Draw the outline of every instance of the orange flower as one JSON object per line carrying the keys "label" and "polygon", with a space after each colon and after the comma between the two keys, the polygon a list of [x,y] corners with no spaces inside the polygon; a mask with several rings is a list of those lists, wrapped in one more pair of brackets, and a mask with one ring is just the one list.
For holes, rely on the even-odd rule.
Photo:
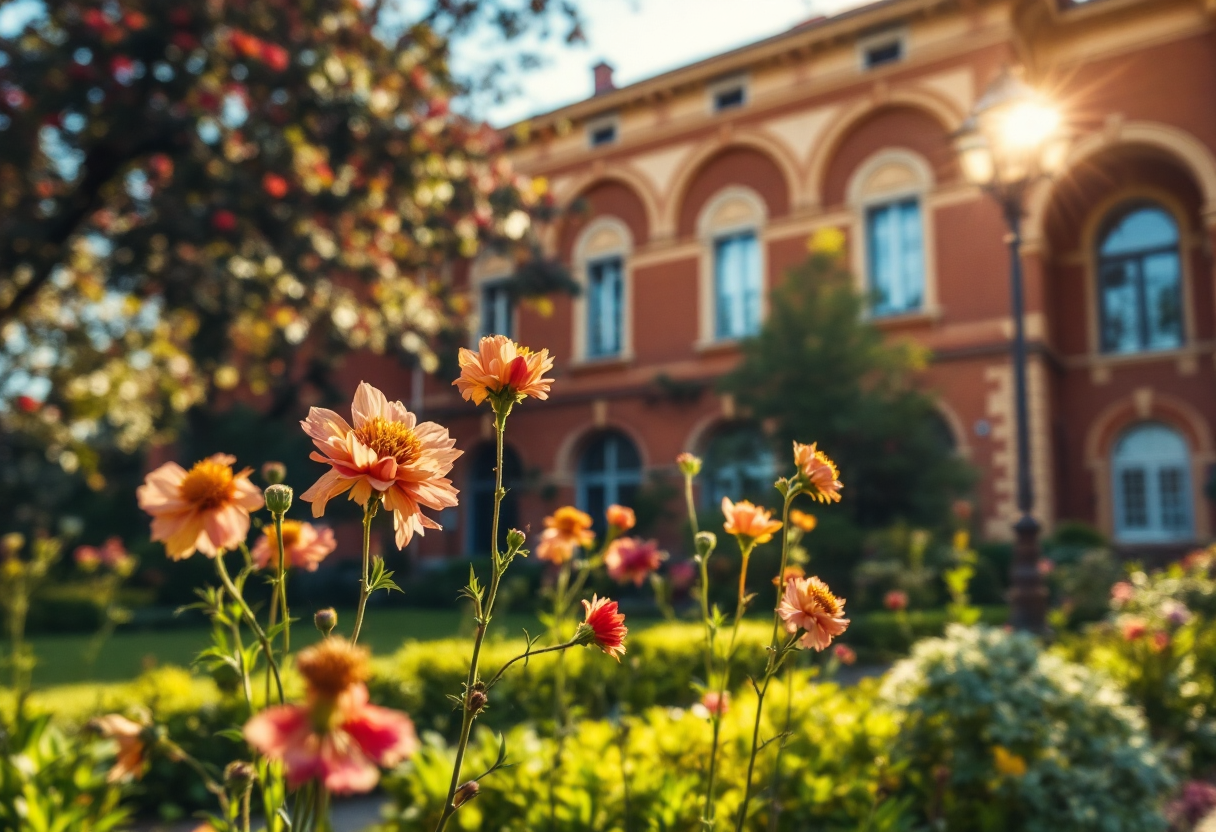
{"label": "orange flower", "polygon": [[1133,641],[1137,640],[1145,635],[1147,631],[1147,623],[1144,619],[1137,616],[1127,616],[1122,619],[1120,623],[1120,627],[1123,638],[1127,641]]}
{"label": "orange flower", "polygon": [[437,510],[457,506],[457,491],[446,476],[461,451],[455,449],[447,429],[433,422],[421,422],[398,401],[389,402],[381,390],[361,381],[352,404],[353,429],[337,412],[313,407],[301,425],[319,450],[312,452],[309,458],[332,466],[300,499],[313,503],[312,515],[321,518],[329,500],[349,490],[349,499],[364,506],[377,494],[386,509],[393,512],[396,546],[404,549],[415,533],[424,535],[424,528],[442,529],[437,523],[421,513],[423,507]]}
{"label": "orange flower", "polygon": [[491,395],[497,396],[509,393],[517,402],[529,396],[543,400],[547,399],[552,379],[543,377],[546,372],[553,369],[554,361],[545,349],[535,353],[503,335],[481,337],[477,352],[464,348],[460,349],[458,359],[462,374],[454,382],[464,399],[479,405]]}
{"label": "orange flower", "polygon": [[803,532],[808,533],[814,530],[817,525],[817,518],[813,515],[797,509],[791,509],[789,517],[792,524]]}
{"label": "orange flower", "polygon": [[233,473],[234,456],[217,454],[195,464],[188,472],[175,462],[166,463],[148,475],[136,492],[139,507],[152,516],[152,540],[164,542],[167,555],[174,560],[185,559],[197,551],[214,558],[220,551],[236,548],[245,540],[250,526],[250,512],[263,506],[263,495],[249,480],[250,468]]}
{"label": "orange flower", "polygon": [[332,793],[343,794],[371,791],[379,780],[378,767],[391,767],[413,755],[419,745],[413,723],[406,714],[369,704],[365,682],[368,672],[368,653],[339,637],[330,637],[300,652],[296,665],[307,686],[306,704],[273,706],[254,716],[243,728],[247,742],[270,760],[283,760],[288,781],[294,788],[313,780],[323,783]]}
{"label": "orange flower", "polygon": [[544,520],[546,528],[542,535],[536,553],[538,558],[557,564],[565,563],[573,557],[574,549],[579,546],[588,547],[594,542],[594,534],[591,530],[592,520],[589,515],[572,506],[565,506],[560,508]]}
{"label": "orange flower", "polygon": [[789,581],[796,578],[801,578],[805,576],[805,572],[802,566],[798,565],[788,565],[781,576],[773,578],[772,583],[776,586],[780,586],[785,584]]}
{"label": "orange flower", "polygon": [[141,777],[146,763],[145,744],[143,738],[144,726],[119,714],[109,714],[92,719],[88,725],[103,737],[114,740],[118,746],[118,752],[114,763],[107,775],[107,781],[113,783]]}
{"label": "orange flower", "polygon": [[667,557],[667,553],[659,549],[657,542],[653,540],[643,541],[637,538],[627,537],[614,541],[604,554],[604,564],[611,578],[621,584],[631,580],[638,586],[642,585],[650,574],[656,570]]}
{"label": "orange flower", "polygon": [[838,470],[834,462],[821,451],[817,450],[815,442],[807,446],[794,441],[793,446],[795,463],[799,470],[799,474],[807,484],[814,486],[813,498],[824,503],[839,502],[841,498],[839,493],[843,486],[838,477]]}
{"label": "orange flower", "polygon": [[728,533],[736,536],[741,539],[741,545],[745,547],[750,544],[762,544],[770,541],[774,533],[782,528],[782,523],[772,519],[770,511],[746,501],[734,503],[727,497],[722,498],[721,509],[725,517],[724,529]]}
{"label": "orange flower", "polygon": [[614,504],[609,506],[606,512],[606,517],[608,524],[621,533],[627,532],[633,528],[636,524],[636,517],[633,509],[628,507]]}
{"label": "orange flower", "polygon": [[617,602],[594,595],[591,601],[583,600],[586,615],[585,621],[580,627],[583,632],[582,643],[588,644],[594,642],[606,653],[619,661],[619,657],[626,652],[624,641],[628,631],[624,625],[625,615],[618,613]]}
{"label": "orange flower", "polygon": [[845,599],[836,598],[825,583],[815,576],[806,578],[790,580],[786,585],[786,590],[778,608],[778,614],[784,620],[786,631],[791,634],[803,631],[801,642],[802,646],[822,651],[830,645],[833,638],[842,634],[850,622],[843,617]]}
{"label": "orange flower", "polygon": [[[322,561],[336,549],[336,543],[333,531],[328,528],[319,528],[307,522],[284,520],[282,524],[284,554],[289,566],[315,572]],[[274,526],[268,524],[264,529],[264,534],[250,552],[252,559],[257,568],[278,567],[278,543]]]}

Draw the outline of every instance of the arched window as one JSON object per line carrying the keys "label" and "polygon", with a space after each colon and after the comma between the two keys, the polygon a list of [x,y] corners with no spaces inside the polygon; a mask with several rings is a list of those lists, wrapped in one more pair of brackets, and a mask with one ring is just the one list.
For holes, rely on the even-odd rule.
{"label": "arched window", "polygon": [[736,500],[747,498],[762,500],[770,494],[775,478],[775,464],[773,454],[758,426],[750,424],[736,424],[717,431],[707,443],[704,455],[704,471],[701,483],[701,503],[707,508],[718,507],[723,496]]}
{"label": "arched window", "polygon": [[1141,543],[1163,543],[1189,541],[1193,535],[1190,480],[1190,463],[1187,444],[1177,431],[1160,423],[1147,423],[1131,428],[1116,443],[1112,455],[1113,489],[1115,504],[1116,537],[1120,542]]}
{"label": "arched window", "polygon": [[628,227],[616,217],[599,217],[580,234],[575,251],[575,277],[581,283],[582,291],[574,300],[574,354],[577,361],[624,358],[629,356],[631,324],[629,318],[629,255],[632,249],[632,240]]}
{"label": "arched window", "polygon": [[1156,204],[1139,202],[1120,208],[1106,223],[1098,244],[1098,278],[1101,349],[1107,353],[1132,353],[1177,348],[1183,341],[1180,240],[1179,229],[1172,215]]}
{"label": "arched window", "polygon": [[705,205],[698,219],[698,233],[704,246],[700,276],[700,339],[702,343],[753,337],[759,332],[765,309],[765,249],[762,235],[767,209],[763,199],[753,190],[739,186],[731,186],[722,190]]}
{"label": "arched window", "polygon": [[[464,502],[468,507],[468,533],[465,539],[467,554],[475,556],[489,556],[493,524],[494,494],[496,486],[495,458],[496,450],[492,443],[483,443],[472,455],[467,497]],[[509,446],[505,446],[503,462],[503,484],[507,492],[500,509],[499,534],[499,548],[503,551],[507,532],[512,528],[519,526],[518,488],[523,478],[523,468],[517,453]]]}
{"label": "arched window", "polygon": [[599,434],[587,445],[579,460],[577,475],[577,505],[592,516],[597,531],[602,529],[604,513],[608,505],[619,504],[632,507],[642,480],[642,469],[640,456],[632,441],[622,433],[612,431]]}

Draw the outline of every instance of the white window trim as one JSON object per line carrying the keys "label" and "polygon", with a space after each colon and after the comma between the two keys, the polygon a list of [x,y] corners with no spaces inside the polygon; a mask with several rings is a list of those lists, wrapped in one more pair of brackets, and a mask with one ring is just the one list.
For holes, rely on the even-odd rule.
{"label": "white window trim", "polygon": [[[765,234],[768,216],[766,203],[755,190],[741,186],[728,186],[713,196],[702,209],[698,217],[697,226],[701,252],[698,274],[698,339],[695,348],[702,349],[738,342],[736,338],[718,338],[716,332],[715,244],[718,239],[736,234],[750,232],[756,235],[761,280],[760,317],[762,325],[767,318],[769,299],[767,240]],[[751,218],[715,226],[713,217],[724,203],[737,200],[748,202],[753,209]]]}
{"label": "white window trim", "polygon": [[[909,54],[909,39],[907,29],[901,27],[894,29],[887,29],[856,40],[856,51],[858,67],[862,72],[876,72],[905,63]],[[867,64],[867,53],[875,49],[897,42],[900,44],[900,59],[872,67]]]}
{"label": "white window trim", "polygon": [[[853,219],[851,254],[855,285],[867,297],[871,290],[870,282],[867,217],[870,209],[913,198],[919,200],[922,229],[922,245],[924,261],[924,282],[921,308],[899,313],[873,315],[867,306],[866,317],[881,321],[928,315],[935,316],[940,314],[937,273],[934,212],[931,197],[934,187],[934,176],[930,164],[920,155],[901,148],[888,148],[875,153],[858,166],[849,180],[846,192],[848,204],[852,207]],[[877,171],[888,165],[899,165],[913,171],[915,181],[904,186],[876,191],[866,191],[866,185]]]}
{"label": "white window trim", "polygon": [[[1124,429],[1111,447],[1109,462],[1109,472],[1112,503],[1112,523],[1115,541],[1122,544],[1165,545],[1192,542],[1196,537],[1196,492],[1202,492],[1202,485],[1197,483],[1194,475],[1196,454],[1182,431],[1164,422],[1147,421],[1134,424]],[[1151,474],[1161,471],[1162,460],[1151,460],[1152,466],[1146,465],[1144,459],[1121,463],[1115,455],[1120,443],[1128,434],[1148,425],[1159,425],[1166,428],[1178,436],[1186,450],[1186,456],[1178,461],[1184,477],[1183,486],[1185,490],[1183,503],[1186,507],[1189,526],[1187,530],[1176,535],[1172,535],[1160,525],[1144,530],[1129,529],[1123,526],[1123,496],[1120,478],[1124,470],[1139,468]],[[1153,505],[1148,498],[1152,496],[1160,497],[1159,484],[1151,483],[1151,475],[1146,480],[1146,509],[1152,518],[1160,512],[1160,505]]]}
{"label": "white window trim", "polygon": [[[509,258],[494,254],[487,254],[475,259],[470,270],[470,290],[473,296],[472,307],[475,311],[468,323],[468,341],[475,348],[481,336],[481,323],[484,318],[484,310],[483,306],[485,285],[510,278],[515,270],[515,265]],[[512,306],[511,320],[512,338],[519,339],[519,312],[517,304]]]}
{"label": "white window trim", "polygon": [[[588,148],[597,149],[617,145],[621,139],[621,127],[619,113],[613,112],[588,120],[585,124],[586,141]],[[605,127],[613,127],[615,132],[613,140],[602,144],[595,144],[592,139],[594,133]]]}
{"label": "white window trim", "polygon": [[[707,106],[710,114],[715,115],[721,113],[727,113],[746,108],[751,102],[750,80],[748,74],[736,74],[715,81],[707,85]],[[716,105],[716,99],[719,93],[728,91],[741,87],[743,95],[742,103],[735,107],[730,107],[723,110],[718,109]]]}
{"label": "white window trim", "polygon": [[[579,235],[574,246],[574,278],[582,289],[572,302],[572,348],[573,364],[582,365],[633,361],[634,355],[632,313],[633,279],[632,253],[634,246],[632,235],[627,225],[618,218],[609,216],[595,218]],[[590,357],[587,350],[587,294],[589,287],[589,267],[592,262],[619,256],[622,266],[621,348],[617,355]],[[615,247],[589,251],[590,241],[602,231],[610,231],[615,234],[619,242]]]}

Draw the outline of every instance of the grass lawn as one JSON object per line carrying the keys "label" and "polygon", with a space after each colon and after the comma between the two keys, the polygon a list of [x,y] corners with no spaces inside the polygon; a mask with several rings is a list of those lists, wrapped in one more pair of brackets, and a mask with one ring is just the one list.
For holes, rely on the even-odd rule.
{"label": "grass lawn", "polygon": [[[202,628],[124,631],[117,634],[104,645],[94,666],[88,667],[83,656],[91,636],[86,634],[36,636],[30,639],[38,659],[33,680],[36,687],[91,681],[121,681],[131,679],[151,666],[167,664],[189,666],[194,657],[209,644],[210,631]],[[472,620],[456,610],[370,609],[366,614],[360,641],[380,656],[393,652],[407,639],[427,641],[472,632]],[[490,635],[518,637],[525,626],[533,634],[540,632],[540,625],[532,615],[496,615]],[[320,637],[310,619],[294,624],[292,631],[292,651]],[[354,610],[339,612],[339,632],[349,633],[354,621]]]}

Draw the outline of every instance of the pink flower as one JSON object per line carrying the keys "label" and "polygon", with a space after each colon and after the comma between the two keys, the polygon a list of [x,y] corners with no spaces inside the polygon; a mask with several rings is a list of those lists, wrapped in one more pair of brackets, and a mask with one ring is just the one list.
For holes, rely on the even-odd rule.
{"label": "pink flower", "polygon": [[115,761],[107,775],[107,781],[111,783],[140,778],[144,770],[146,761],[146,750],[143,738],[145,726],[119,714],[109,714],[92,719],[88,725],[103,737],[114,740],[118,746],[118,751]]}
{"label": "pink flower", "polygon": [[814,487],[813,493],[809,492],[814,499],[824,503],[839,502],[841,498],[840,492],[843,487],[835,463],[821,451],[817,450],[815,442],[808,446],[794,441],[793,446],[795,463],[799,470],[799,474],[806,483]]}
{"label": "pink flower", "polygon": [[1112,601],[1116,606],[1120,606],[1131,600],[1135,594],[1135,589],[1132,584],[1125,582],[1116,582],[1111,589],[1111,595]]}
{"label": "pink flower", "polygon": [[272,706],[247,721],[243,731],[247,742],[269,759],[283,761],[288,782],[293,788],[315,779],[336,795],[368,792],[379,782],[379,767],[391,767],[413,755],[419,744],[412,721],[403,713],[368,704],[366,651],[334,636],[300,652],[296,664],[307,685],[306,704]]}
{"label": "pink flower", "polygon": [[837,644],[834,648],[834,655],[841,663],[847,666],[851,666],[856,662],[857,658],[856,652],[846,645],[842,644]]}
{"label": "pink flower", "polygon": [[625,615],[618,613],[617,602],[593,595],[592,601],[582,600],[586,615],[584,623],[579,627],[584,633],[585,643],[594,642],[606,653],[619,661],[619,657],[626,652],[624,641],[628,631],[624,625]]}
{"label": "pink flower", "polygon": [[231,550],[245,541],[250,525],[250,512],[263,507],[263,495],[249,480],[250,468],[233,473],[234,456],[217,454],[195,464],[188,472],[175,462],[166,463],[148,475],[136,492],[139,507],[152,516],[152,540],[164,542],[167,555],[174,560],[186,559],[197,550],[212,558],[222,550]]}
{"label": "pink flower", "polygon": [[446,476],[461,451],[456,450],[446,428],[432,422],[420,423],[399,401],[389,402],[381,391],[363,381],[357,389],[352,406],[353,429],[339,414],[327,409],[311,408],[308,417],[301,424],[318,449],[309,458],[332,466],[300,499],[313,503],[312,516],[321,517],[329,500],[349,490],[349,498],[363,507],[377,495],[386,509],[393,512],[396,546],[404,548],[415,534],[424,534],[424,528],[441,529],[438,524],[420,512],[423,507],[439,510],[457,505],[456,490]]}
{"label": "pink flower", "polygon": [[721,717],[730,711],[730,694],[727,690],[720,695],[715,691],[708,691],[704,693],[701,702],[702,706],[712,715]]}
{"label": "pink flower", "polygon": [[851,622],[843,617],[844,601],[833,595],[827,585],[815,576],[805,578],[796,578],[789,581],[777,611],[785,623],[786,631],[791,635],[803,630],[801,641],[802,646],[822,651],[830,645],[834,637],[841,635]]}
{"label": "pink flower", "polygon": [[[319,528],[307,522],[284,520],[282,524],[284,553],[289,566],[315,572],[322,561],[336,549],[336,542],[332,529]],[[263,529],[264,533],[250,552],[252,559],[257,568],[278,567],[278,543],[274,526],[269,524]]]}
{"label": "pink flower", "polygon": [[83,545],[76,548],[74,552],[74,559],[78,567],[85,571],[90,572],[96,569],[101,563],[101,554],[99,549],[93,546]]}
{"label": "pink flower", "polygon": [[519,401],[528,396],[545,400],[553,380],[542,376],[553,369],[554,361],[545,349],[535,353],[504,335],[494,335],[481,338],[476,352],[465,348],[460,349],[458,357],[462,375],[453,382],[463,397],[478,406],[491,395],[509,394]]}
{"label": "pink flower", "polygon": [[650,573],[658,569],[663,560],[667,559],[667,553],[659,549],[656,541],[652,540],[643,541],[637,538],[628,537],[619,539],[610,544],[604,555],[604,563],[611,578],[620,583],[631,581],[638,586],[642,585]]}
{"label": "pink flower", "polygon": [[901,590],[891,590],[884,596],[884,605],[888,610],[895,611],[901,611],[907,609],[909,602],[907,593]]}

